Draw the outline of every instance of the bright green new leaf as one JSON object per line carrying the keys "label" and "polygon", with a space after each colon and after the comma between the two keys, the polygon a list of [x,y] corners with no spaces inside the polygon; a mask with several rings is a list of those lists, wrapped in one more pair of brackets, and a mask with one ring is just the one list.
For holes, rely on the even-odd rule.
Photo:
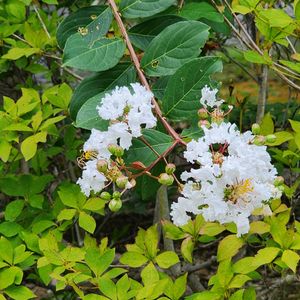
{"label": "bright green new leaf", "polygon": [[175,73],[177,69],[192,59],[198,56],[208,37],[209,33],[209,26],[198,21],[182,21],[171,25],[166,28],[157,36],[152,40],[147,48],[141,61],[141,66],[148,76],[162,76],[171,75]]}
{"label": "bright green new leaf", "polygon": [[11,265],[13,264],[13,247],[9,240],[3,237],[1,237],[0,240],[0,258],[4,261]]}
{"label": "bright green new leaf", "polygon": [[76,209],[63,209],[63,211],[62,209],[57,217],[57,221],[67,220],[71,220],[75,215],[76,213]]}
{"label": "bright green new leaf", "polygon": [[176,0],[121,0],[120,7],[121,13],[123,17],[131,19],[148,17],[156,14],[163,11],[172,5],[176,3]]}
{"label": "bright green new leaf", "polygon": [[255,221],[250,224],[250,228],[249,233],[253,233],[262,234],[266,233],[270,231],[270,225],[262,221]]}
{"label": "bright green new leaf", "polygon": [[262,55],[257,52],[253,50],[250,50],[243,52],[244,56],[245,59],[250,62],[260,64],[265,64],[269,65],[272,64],[272,60],[265,52],[264,55]]}
{"label": "bright green new leaf", "polygon": [[300,257],[297,253],[291,250],[284,250],[284,251],[281,258],[284,263],[295,273],[296,273],[297,266],[299,261]]}
{"label": "bright green new leaf", "polygon": [[145,264],[148,260],[145,256],[137,252],[126,252],[121,256],[120,261],[122,264],[127,265],[134,268],[139,267]]}
{"label": "bright green new leaf", "polygon": [[7,162],[9,158],[11,152],[12,146],[10,143],[4,140],[0,141],[0,158],[3,162]]}
{"label": "bright green new leaf", "polygon": [[74,208],[82,208],[85,202],[86,202],[86,198],[84,194],[81,191],[79,186],[74,184],[70,184],[59,187],[59,190],[58,194],[60,198],[64,205]]}
{"label": "bright green new leaf", "polygon": [[90,233],[94,233],[96,227],[96,223],[94,218],[83,211],[82,210],[79,214],[79,226],[85,230]]}
{"label": "bright green new leaf", "polygon": [[15,267],[10,267],[12,268],[8,268],[0,270],[0,290],[2,290],[12,285],[15,281],[17,273],[16,273],[17,271]]}
{"label": "bright green new leaf", "polygon": [[268,112],[263,118],[260,125],[261,129],[260,134],[265,136],[273,133],[274,131],[274,123],[270,113]]}
{"label": "bright green new leaf", "polygon": [[237,254],[238,250],[242,247],[244,243],[242,239],[237,237],[236,235],[228,235],[219,243],[217,255],[217,260],[220,261],[228,259],[232,257]]}
{"label": "bright green new leaf", "polygon": [[150,285],[157,282],[160,278],[159,279],[159,274],[157,270],[151,261],[146,267],[142,270],[141,275],[142,280],[145,286],[148,285]]}
{"label": "bright green new leaf", "polygon": [[235,273],[246,274],[247,274],[255,270],[256,270],[257,266],[255,266],[254,261],[254,257],[244,257],[236,262],[233,266],[233,270]]}
{"label": "bright green new leaf", "polygon": [[295,132],[300,133],[300,122],[298,121],[293,120],[289,119],[290,125],[291,123],[292,128]]}
{"label": "bright green new leaf", "polygon": [[115,66],[123,55],[125,50],[125,45],[122,39],[118,38],[109,39],[104,37],[100,38],[96,40],[90,40],[89,36],[82,36],[78,34],[71,36],[67,41],[64,49],[63,66],[68,66],[84,70],[97,72],[107,70]]}
{"label": "bright green new leaf", "polygon": [[259,250],[257,254],[254,257],[253,266],[259,267],[259,266],[271,263],[277,256],[279,254],[280,250],[279,248],[273,247],[266,247],[266,248]]}
{"label": "bright green new leaf", "polygon": [[163,112],[167,118],[178,121],[185,120],[189,120],[192,118],[197,116],[197,111],[200,107],[199,100],[201,96],[201,91],[204,86],[211,83],[210,75],[216,72],[220,72],[222,69],[222,62],[216,57],[204,57],[195,59],[187,63],[177,70],[175,74],[169,79],[163,100]]}
{"label": "bright green new leaf", "polygon": [[28,287],[24,286],[13,286],[11,287],[10,287],[5,290],[5,294],[6,294],[11,298],[17,300],[25,300],[29,299],[36,298],[36,296]]}
{"label": "bright green new leaf", "polygon": [[37,145],[39,142],[44,143],[46,142],[47,132],[40,132],[36,134],[26,138],[22,143],[21,146],[21,151],[24,156],[25,160],[27,161],[34,157],[36,153],[37,149]]}
{"label": "bright green new leaf", "polygon": [[12,60],[16,60],[24,56],[27,57],[31,56],[32,55],[40,52],[40,49],[38,48],[20,48],[14,47],[16,48],[11,48],[6,54],[2,56],[3,59]]}
{"label": "bright green new leaf", "polygon": [[117,300],[117,293],[116,286],[113,281],[107,278],[100,278],[99,281],[99,289],[105,296],[109,297],[109,299],[113,300]]}
{"label": "bright green new leaf", "polygon": [[230,283],[228,287],[231,288],[241,288],[247,281],[251,280],[251,277],[248,276],[243,274],[239,274],[235,276],[234,276]]}
{"label": "bright green new leaf", "polygon": [[155,260],[159,267],[164,268],[169,268],[179,262],[179,259],[176,253],[172,251],[166,251],[156,256]]}
{"label": "bright green new leaf", "polygon": [[182,241],[181,248],[181,252],[185,260],[186,260],[191,263],[193,262],[193,257],[194,243],[191,237],[187,237]]}
{"label": "bright green new leaf", "polygon": [[83,209],[96,212],[98,211],[102,211],[104,209],[106,202],[106,201],[100,198],[89,198],[85,204],[84,203]]}

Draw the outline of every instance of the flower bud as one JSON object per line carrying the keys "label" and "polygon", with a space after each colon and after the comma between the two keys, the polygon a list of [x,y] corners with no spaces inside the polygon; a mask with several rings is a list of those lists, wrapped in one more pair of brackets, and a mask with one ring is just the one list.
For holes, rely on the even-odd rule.
{"label": "flower bud", "polygon": [[276,135],[272,134],[268,135],[266,137],[266,142],[269,143],[274,143],[276,140]]}
{"label": "flower bud", "polygon": [[108,205],[110,210],[113,212],[115,212],[119,211],[122,206],[122,202],[121,199],[112,199],[109,203]]}
{"label": "flower bud", "polygon": [[102,159],[100,160],[98,160],[97,163],[97,169],[100,173],[104,173],[106,172],[108,168],[108,164],[106,160]]}
{"label": "flower bud", "polygon": [[168,163],[165,167],[165,171],[168,175],[172,175],[175,171],[176,170],[176,166],[172,163]]}
{"label": "flower bud", "polygon": [[274,185],[277,187],[283,184],[284,184],[284,178],[281,176],[277,176],[275,180],[274,181]]}
{"label": "flower bud", "polygon": [[259,134],[261,129],[259,124],[258,123],[254,123],[251,128],[251,130],[254,135],[258,135]]}
{"label": "flower bud", "polygon": [[279,185],[281,186],[277,186],[277,189],[282,192],[284,192],[285,188],[284,185]]}
{"label": "flower bud", "polygon": [[110,200],[111,198],[111,196],[109,192],[104,192],[106,191],[102,192],[100,195],[100,199],[101,198],[105,200]]}
{"label": "flower bud", "polygon": [[123,175],[122,175],[116,179],[116,185],[121,189],[125,189],[126,186],[128,182],[128,177],[127,177]]}
{"label": "flower bud", "polygon": [[198,123],[198,127],[202,128],[200,127],[205,126],[207,128],[209,128],[211,124],[210,123],[208,120],[200,120]]}
{"label": "flower bud", "polygon": [[260,146],[264,145],[266,141],[266,137],[264,136],[259,135],[255,137],[253,143],[258,146]]}
{"label": "flower bud", "polygon": [[120,146],[116,146],[115,152],[113,154],[117,157],[122,157],[124,154],[124,149]]}
{"label": "flower bud", "polygon": [[121,197],[121,193],[117,191],[115,191],[112,196],[114,200],[115,199],[120,199]]}
{"label": "flower bud", "polygon": [[113,144],[109,144],[107,147],[107,148],[111,154],[115,155],[116,147],[119,147],[117,145]]}
{"label": "flower bud", "polygon": [[136,186],[136,180],[133,178],[132,178],[129,183],[131,186],[130,188],[132,188]]}
{"label": "flower bud", "polygon": [[198,110],[198,117],[201,119],[206,119],[208,118],[208,114],[206,109],[204,108],[202,108]]}
{"label": "flower bud", "polygon": [[160,184],[169,186],[173,184],[174,180],[173,176],[166,173],[161,173],[159,176],[158,181]]}

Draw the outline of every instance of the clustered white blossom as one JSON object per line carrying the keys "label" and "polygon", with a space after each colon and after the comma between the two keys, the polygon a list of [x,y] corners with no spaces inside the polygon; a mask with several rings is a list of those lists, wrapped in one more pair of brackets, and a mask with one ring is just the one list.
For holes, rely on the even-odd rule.
{"label": "clustered white blossom", "polygon": [[[182,193],[177,202],[173,203],[171,214],[173,221],[176,225],[183,225],[191,219],[191,215],[202,214],[207,221],[218,221],[222,224],[233,222],[237,225],[237,236],[249,232],[249,217],[255,209],[262,208],[263,214],[270,214],[271,210],[267,204],[270,199],[280,197],[282,193],[273,185],[276,177],[276,170],[271,163],[271,158],[266,150],[266,146],[258,146],[252,143],[255,136],[249,131],[242,134],[238,130],[235,124],[223,123],[219,124],[213,123],[210,128],[203,127],[204,135],[196,141],[192,140],[187,146],[184,156],[188,161],[195,164],[194,168],[182,174],[181,178],[185,183]],[[202,102],[211,107],[221,105],[215,98],[216,92],[206,87],[202,90]]]}
{"label": "clustered white blossom", "polygon": [[85,195],[89,196],[92,191],[96,193],[101,191],[105,186],[107,179],[102,173],[97,170],[97,160],[107,160],[108,164],[111,157],[111,153],[108,149],[109,145],[117,145],[122,147],[123,149],[128,150],[132,144],[133,137],[138,137],[142,135],[141,131],[142,127],[147,128],[153,128],[156,124],[156,119],[152,112],[152,106],[151,101],[153,94],[144,87],[138,83],[133,83],[130,88],[126,87],[116,87],[111,93],[106,93],[104,97],[97,107],[100,118],[111,121],[107,131],[100,131],[96,129],[92,129],[90,137],[85,143],[83,148],[84,152],[96,153],[91,159],[85,163],[83,170],[82,176],[77,182],[80,186],[82,191]]}
{"label": "clustered white blossom", "polygon": [[206,85],[205,86],[201,92],[202,95],[200,99],[200,103],[206,108],[208,107],[212,108],[214,107],[218,107],[225,101],[223,100],[218,100],[216,99],[216,95],[218,92],[218,90],[216,89],[209,89],[211,88]]}

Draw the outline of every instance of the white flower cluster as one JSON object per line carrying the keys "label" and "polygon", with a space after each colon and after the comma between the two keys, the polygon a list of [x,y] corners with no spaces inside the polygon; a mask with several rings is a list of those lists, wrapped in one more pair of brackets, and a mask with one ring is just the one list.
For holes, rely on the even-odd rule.
{"label": "white flower cluster", "polygon": [[211,108],[215,107],[219,107],[224,101],[225,100],[218,100],[216,99],[216,95],[218,91],[217,89],[210,89],[206,84],[205,86],[201,91],[201,97],[200,102],[205,108],[209,107]]}
{"label": "white flower cluster", "polygon": [[[184,225],[191,219],[191,215],[202,214],[207,221],[218,221],[222,224],[233,222],[237,225],[237,235],[239,236],[249,231],[249,217],[255,209],[262,208],[264,214],[270,214],[271,210],[267,204],[270,199],[281,196],[280,192],[274,185],[274,181],[276,177],[276,170],[271,163],[271,159],[267,151],[265,146],[257,146],[252,143],[255,136],[249,131],[242,134],[238,131],[236,125],[224,122],[219,125],[213,122],[210,128],[202,127],[204,135],[196,141],[194,140],[188,143],[184,156],[190,162],[196,164],[196,167],[182,174],[181,179],[186,182],[182,192],[183,197],[179,197],[178,202],[172,204],[172,209],[171,213],[173,221],[176,225]],[[212,105],[216,105],[211,101],[206,101]]]}
{"label": "white flower cluster", "polygon": [[125,87],[116,87],[111,93],[107,93],[97,108],[99,115],[103,119],[110,120],[110,125],[106,131],[100,131],[96,129],[92,129],[90,137],[85,143],[83,149],[85,153],[93,153],[90,160],[85,163],[83,170],[82,176],[77,182],[80,186],[83,193],[89,197],[91,191],[100,192],[104,187],[107,180],[103,173],[97,171],[97,160],[106,160],[110,166],[111,153],[108,149],[109,145],[118,145],[127,151],[132,144],[132,138],[142,136],[141,132],[142,126],[146,128],[153,128],[156,124],[156,119],[152,112],[152,106],[151,102],[153,94],[144,87],[138,83],[132,83],[131,88]]}

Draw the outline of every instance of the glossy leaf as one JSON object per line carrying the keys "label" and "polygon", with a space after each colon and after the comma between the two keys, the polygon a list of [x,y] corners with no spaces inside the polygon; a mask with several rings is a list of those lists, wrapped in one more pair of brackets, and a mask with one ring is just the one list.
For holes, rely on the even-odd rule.
{"label": "glossy leaf", "polygon": [[216,72],[220,72],[222,69],[222,62],[216,57],[204,57],[195,59],[187,63],[179,69],[176,72],[170,79],[167,86],[163,100],[163,110],[166,117],[170,119],[178,121],[183,120],[187,120],[193,117],[196,117],[197,110],[200,108],[200,104],[199,100],[201,95],[201,90],[205,85],[209,85],[211,82],[210,75]]}
{"label": "glossy leaf", "polygon": [[84,70],[93,71],[97,72],[106,70],[111,68],[115,66],[123,55],[125,50],[125,45],[122,39],[118,38],[114,38],[110,39],[103,37],[95,40],[91,40],[89,36],[84,36],[77,34],[79,35],[72,35],[67,41],[64,49],[63,66],[68,66]]}
{"label": "glossy leaf", "polygon": [[120,8],[122,16],[130,19],[135,18],[139,18],[148,17],[156,14],[163,11],[169,7],[173,4],[176,4],[176,0],[122,0],[120,4]]}
{"label": "glossy leaf", "polygon": [[209,28],[207,25],[197,21],[182,21],[171,25],[166,28],[157,36],[152,40],[148,48],[147,48],[141,61],[141,66],[148,76],[160,76],[171,75],[184,64],[199,55],[209,35]]}
{"label": "glossy leaf", "polygon": [[78,33],[79,28],[88,28],[88,34],[97,34],[98,37],[104,35],[108,32],[112,19],[112,14],[110,8],[107,6],[91,6],[82,8],[71,14],[64,19],[58,27],[56,37],[57,37],[57,41],[60,47],[64,48],[66,42],[69,37],[74,34]]}

